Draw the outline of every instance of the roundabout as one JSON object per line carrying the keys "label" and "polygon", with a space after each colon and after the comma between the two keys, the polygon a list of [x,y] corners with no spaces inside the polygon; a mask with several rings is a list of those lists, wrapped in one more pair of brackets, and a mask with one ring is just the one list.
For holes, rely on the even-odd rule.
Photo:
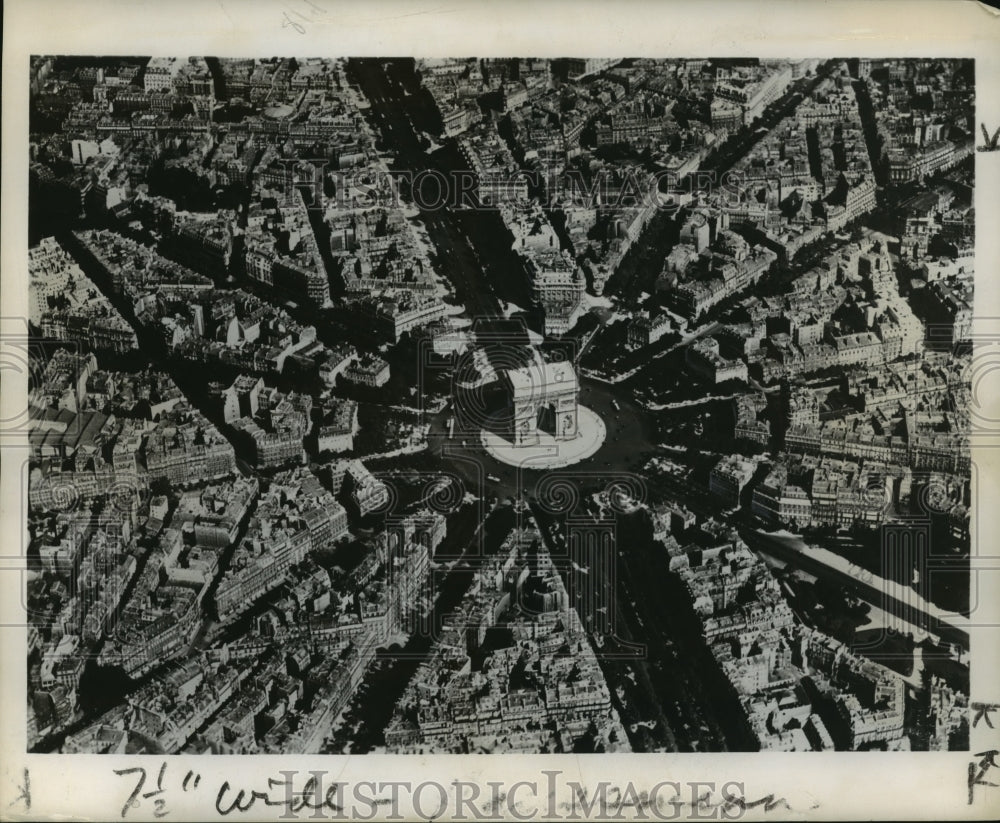
{"label": "roundabout", "polygon": [[481,444],[487,453],[498,461],[521,469],[534,470],[544,470],[572,465],[593,456],[606,440],[606,425],[599,415],[582,404],[576,408],[577,419],[575,436],[568,439],[558,439],[548,432],[537,430],[518,444],[494,432],[484,429],[480,431]]}

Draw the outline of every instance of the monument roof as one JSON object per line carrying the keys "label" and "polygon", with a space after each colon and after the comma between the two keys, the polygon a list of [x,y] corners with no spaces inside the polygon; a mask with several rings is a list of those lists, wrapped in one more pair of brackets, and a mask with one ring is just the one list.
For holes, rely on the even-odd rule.
{"label": "monument roof", "polygon": [[507,370],[505,373],[515,397],[536,396],[545,396],[551,392],[564,393],[570,391],[576,392],[578,388],[577,377],[571,364],[567,362],[549,363],[539,360],[534,363],[519,369]]}

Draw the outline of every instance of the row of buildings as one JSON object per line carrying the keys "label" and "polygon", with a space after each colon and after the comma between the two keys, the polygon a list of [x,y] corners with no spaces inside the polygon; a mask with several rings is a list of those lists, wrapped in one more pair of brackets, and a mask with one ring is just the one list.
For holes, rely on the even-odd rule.
{"label": "row of buildings", "polygon": [[78,251],[82,258],[100,268],[111,289],[130,304],[137,323],[159,337],[166,349],[183,359],[206,363],[217,362],[258,374],[279,374],[293,361],[297,370],[307,373],[316,370],[327,354],[326,347],[316,339],[316,328],[298,323],[284,310],[240,289],[216,290],[211,280],[164,258],[149,248],[109,230],[77,232]]}
{"label": "row of buildings", "polygon": [[[569,751],[629,751],[629,744],[588,638],[554,564],[540,545],[538,532],[531,526],[511,531],[498,553],[486,561],[459,606],[445,618],[443,629],[428,659],[422,662],[399,703],[385,736],[388,750],[395,753],[448,753]],[[562,647],[566,654],[553,654]]]}
{"label": "row of buildings", "polygon": [[[798,621],[781,593],[781,588],[762,560],[753,554],[738,538],[711,548],[683,547],[669,537],[670,567],[682,580],[701,623],[702,634],[745,717],[746,727],[762,751],[856,750],[869,747],[910,750],[906,714],[906,684],[898,673],[851,652],[846,645]],[[945,722],[958,723],[957,713]]]}
{"label": "row of buildings", "polygon": [[137,344],[135,332],[116,309],[59,244],[52,238],[46,238],[29,251],[29,320],[47,338],[85,346],[90,349],[124,352],[134,349]]}
{"label": "row of buildings", "polygon": [[920,355],[925,346],[925,327],[909,303],[899,292],[893,256],[889,250],[892,237],[868,231],[858,241],[841,247],[818,266],[797,277],[787,293],[773,297],[745,297],[722,329],[689,345],[685,358],[691,371],[711,382],[754,377],[767,385],[785,378],[833,369],[875,368],[891,362]]}

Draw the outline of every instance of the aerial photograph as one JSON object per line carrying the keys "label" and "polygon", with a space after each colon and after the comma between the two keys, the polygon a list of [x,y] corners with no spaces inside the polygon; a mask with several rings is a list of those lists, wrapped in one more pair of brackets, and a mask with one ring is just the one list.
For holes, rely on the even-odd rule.
{"label": "aerial photograph", "polygon": [[29,421],[26,475],[27,751],[72,754],[481,754],[970,750],[970,419],[974,256],[975,60],[934,58],[247,57],[37,54],[31,58],[27,221]]}

